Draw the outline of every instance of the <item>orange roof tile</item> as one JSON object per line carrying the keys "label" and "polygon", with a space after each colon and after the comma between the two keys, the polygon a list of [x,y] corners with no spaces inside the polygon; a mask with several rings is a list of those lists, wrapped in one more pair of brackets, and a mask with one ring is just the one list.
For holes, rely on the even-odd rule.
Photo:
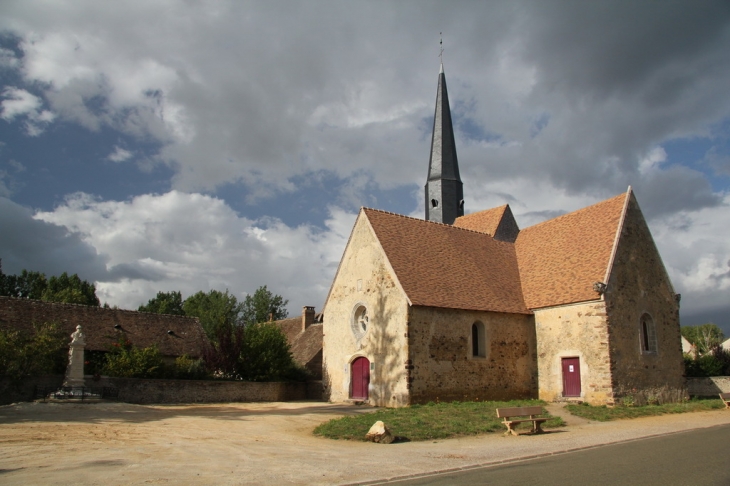
{"label": "orange roof tile", "polygon": [[488,234],[494,236],[496,232],[508,205],[507,204],[498,207],[469,214],[464,216],[458,217],[454,222],[453,226]]}
{"label": "orange roof tile", "polygon": [[497,241],[481,233],[377,210],[362,208],[401,284],[412,304],[416,305],[512,313],[530,313],[523,300],[514,245],[509,243]]}
{"label": "orange roof tile", "polygon": [[630,193],[628,192],[602,202],[521,230],[515,244],[526,306],[532,309],[597,299],[598,295],[593,289],[593,283],[604,279],[611,257],[625,202]]}

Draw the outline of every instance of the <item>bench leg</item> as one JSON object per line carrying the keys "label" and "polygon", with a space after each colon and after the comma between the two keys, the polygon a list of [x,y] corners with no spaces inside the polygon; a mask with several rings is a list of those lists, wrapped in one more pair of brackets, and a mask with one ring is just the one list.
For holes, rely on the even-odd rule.
{"label": "bench leg", "polygon": [[512,435],[517,436],[519,435],[514,428],[514,425],[510,423],[506,423],[505,425],[507,426],[507,431],[502,435],[505,436]]}
{"label": "bench leg", "polygon": [[542,423],[541,421],[537,421],[533,422],[533,433],[538,434],[544,433],[541,427]]}

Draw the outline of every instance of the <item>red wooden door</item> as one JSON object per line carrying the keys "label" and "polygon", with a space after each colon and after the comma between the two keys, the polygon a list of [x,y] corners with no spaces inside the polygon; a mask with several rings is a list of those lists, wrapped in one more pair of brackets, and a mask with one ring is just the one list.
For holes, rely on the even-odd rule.
{"label": "red wooden door", "polygon": [[563,388],[563,396],[570,397],[577,397],[581,395],[581,386],[580,371],[579,358],[576,357],[572,358],[562,358]]}
{"label": "red wooden door", "polygon": [[359,357],[352,362],[351,367],[351,398],[356,399],[368,399],[368,392],[370,364],[368,359],[364,357]]}

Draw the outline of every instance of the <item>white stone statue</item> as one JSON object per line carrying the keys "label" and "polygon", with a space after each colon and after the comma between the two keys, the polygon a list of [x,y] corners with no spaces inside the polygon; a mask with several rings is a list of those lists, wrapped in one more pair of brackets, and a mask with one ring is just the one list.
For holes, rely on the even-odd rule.
{"label": "white stone statue", "polygon": [[72,340],[69,347],[69,361],[63,386],[66,387],[79,388],[85,386],[84,375],[84,358],[85,336],[82,331],[81,325],[78,325],[75,332],[71,336]]}

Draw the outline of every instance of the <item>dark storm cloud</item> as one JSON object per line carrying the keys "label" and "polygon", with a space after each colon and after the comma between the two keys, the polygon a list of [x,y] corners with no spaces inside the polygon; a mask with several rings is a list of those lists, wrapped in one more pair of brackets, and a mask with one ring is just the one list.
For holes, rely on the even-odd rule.
{"label": "dark storm cloud", "polygon": [[43,272],[47,275],[57,275],[64,272],[77,273],[83,278],[93,281],[105,278],[107,275],[104,256],[98,255],[92,246],[82,241],[78,234],[71,233],[64,227],[33,219],[33,213],[28,209],[14,203],[6,198],[0,197],[0,258],[2,258],[3,272],[7,274],[19,273],[23,269]]}

